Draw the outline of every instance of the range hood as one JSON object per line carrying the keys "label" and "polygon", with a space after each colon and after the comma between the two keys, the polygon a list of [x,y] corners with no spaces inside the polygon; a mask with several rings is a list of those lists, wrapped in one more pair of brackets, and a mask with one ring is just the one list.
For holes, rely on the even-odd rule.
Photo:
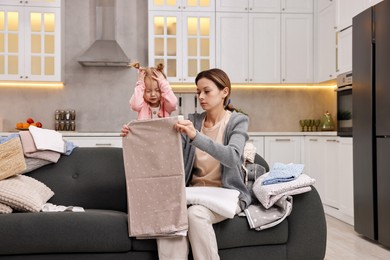
{"label": "range hood", "polygon": [[115,38],[116,28],[116,17],[115,13],[116,1],[110,0],[97,0],[93,1],[96,5],[95,11],[96,15],[95,24],[96,36],[96,40],[78,59],[79,63],[84,66],[92,66],[129,67],[130,60],[119,45]]}

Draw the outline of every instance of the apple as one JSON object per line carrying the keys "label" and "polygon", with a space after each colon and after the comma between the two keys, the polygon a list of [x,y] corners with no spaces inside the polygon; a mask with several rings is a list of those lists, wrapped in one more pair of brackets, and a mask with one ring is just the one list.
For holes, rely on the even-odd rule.
{"label": "apple", "polygon": [[42,128],[42,124],[43,123],[39,122],[34,123],[36,124],[36,127],[41,128]]}
{"label": "apple", "polygon": [[30,124],[34,123],[34,120],[31,118],[29,118],[25,121]]}

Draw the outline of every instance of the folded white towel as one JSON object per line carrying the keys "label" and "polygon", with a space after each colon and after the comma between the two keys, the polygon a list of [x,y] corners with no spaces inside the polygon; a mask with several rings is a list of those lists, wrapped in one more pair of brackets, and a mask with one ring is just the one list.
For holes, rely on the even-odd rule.
{"label": "folded white towel", "polygon": [[35,145],[38,150],[50,150],[55,151],[61,153],[65,153],[66,150],[65,143],[62,137],[62,134],[56,131],[48,129],[44,129],[33,126],[29,126],[29,130],[34,140]]}
{"label": "folded white towel", "polygon": [[197,204],[202,205],[208,208],[218,214],[228,218],[233,218],[236,213],[238,202],[239,191],[232,189],[223,188],[215,187],[186,187],[186,196],[188,205],[193,204]]}

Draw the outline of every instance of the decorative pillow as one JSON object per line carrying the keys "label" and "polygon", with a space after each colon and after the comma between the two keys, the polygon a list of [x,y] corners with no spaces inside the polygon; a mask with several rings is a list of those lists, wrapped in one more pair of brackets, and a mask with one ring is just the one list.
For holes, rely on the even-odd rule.
{"label": "decorative pillow", "polygon": [[9,177],[20,173],[26,169],[26,166],[21,143],[20,138],[14,138],[4,143],[0,144],[0,180],[2,180]]}
{"label": "decorative pillow", "polygon": [[54,195],[54,192],[43,183],[33,178],[23,175],[19,175],[0,181],[0,203],[7,205],[16,210],[22,211],[35,212],[39,212],[44,204]]}
{"label": "decorative pillow", "polygon": [[0,204],[0,214],[5,214],[12,213],[12,211],[13,211],[11,207],[8,206],[1,203]]}

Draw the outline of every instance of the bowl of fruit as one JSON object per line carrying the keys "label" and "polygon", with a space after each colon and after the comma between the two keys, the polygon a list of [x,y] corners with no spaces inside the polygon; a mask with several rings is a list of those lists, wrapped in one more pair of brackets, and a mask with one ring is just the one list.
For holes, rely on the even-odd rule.
{"label": "bowl of fruit", "polygon": [[17,122],[16,125],[16,129],[19,130],[28,130],[28,129],[30,125],[35,126],[41,128],[42,128],[42,123],[38,121],[36,122],[31,118],[27,118],[25,122]]}

